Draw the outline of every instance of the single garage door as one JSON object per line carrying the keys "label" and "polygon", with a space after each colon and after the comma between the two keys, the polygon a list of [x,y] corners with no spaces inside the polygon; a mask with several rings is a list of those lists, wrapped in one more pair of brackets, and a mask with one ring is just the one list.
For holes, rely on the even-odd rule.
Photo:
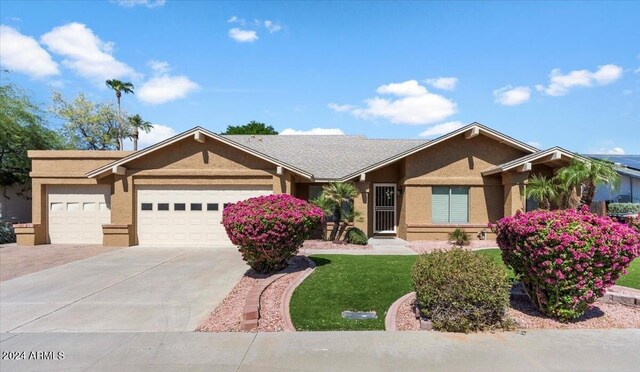
{"label": "single garage door", "polygon": [[209,246],[219,244],[231,244],[221,223],[222,211],[226,204],[233,203],[253,197],[272,194],[272,187],[258,188],[254,187],[250,188],[232,187],[227,188],[215,187],[155,187],[139,186],[137,190],[137,226],[138,244],[143,245],[172,245],[195,246]]}
{"label": "single garage door", "polygon": [[52,185],[47,187],[48,227],[48,242],[55,244],[103,244],[102,224],[109,224],[111,220],[110,209],[110,186],[98,185],[89,185],[85,186],[73,185]]}

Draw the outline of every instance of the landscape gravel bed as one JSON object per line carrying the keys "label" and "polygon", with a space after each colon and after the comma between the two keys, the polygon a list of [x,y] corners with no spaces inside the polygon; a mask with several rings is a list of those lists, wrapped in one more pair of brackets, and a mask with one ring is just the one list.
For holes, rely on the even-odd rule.
{"label": "landscape gravel bed", "polygon": [[396,329],[399,331],[415,331],[420,330],[420,320],[416,318],[415,313],[415,297],[410,297],[401,304],[398,310],[396,318]]}
{"label": "landscape gravel bed", "polygon": [[[409,243],[408,247],[418,253],[430,253],[436,250],[447,250],[452,248],[452,244],[447,241],[430,241],[425,240],[421,241],[414,241]],[[472,249],[470,250],[489,248],[497,248],[498,246],[495,240],[472,240],[468,246],[465,246],[466,249]]]}
{"label": "landscape gravel bed", "polygon": [[272,283],[263,293],[260,300],[260,316],[258,324],[258,331],[263,332],[279,332],[285,330],[285,325],[280,305],[283,298],[283,295],[291,283],[304,273],[304,271],[298,271],[286,275]]}
{"label": "landscape gravel bed", "polygon": [[330,241],[316,240],[308,240],[304,242],[301,250],[309,249],[310,250],[367,250],[374,249],[369,245],[345,244],[336,244]]}

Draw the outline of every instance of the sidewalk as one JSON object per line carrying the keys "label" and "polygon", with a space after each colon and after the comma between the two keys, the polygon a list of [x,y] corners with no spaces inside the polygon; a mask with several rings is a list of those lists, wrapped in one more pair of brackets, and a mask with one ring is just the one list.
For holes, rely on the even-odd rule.
{"label": "sidewalk", "polygon": [[637,371],[640,359],[637,347],[640,342],[640,329],[621,330],[534,330],[523,334],[512,332],[489,334],[447,334],[432,332],[332,332],[254,333],[44,333],[0,334],[2,351],[20,352],[41,351],[64,352],[64,360],[1,360],[1,371],[64,370],[132,371],[137,370],[162,371],[172,370],[259,371],[531,371],[559,370],[566,371]]}

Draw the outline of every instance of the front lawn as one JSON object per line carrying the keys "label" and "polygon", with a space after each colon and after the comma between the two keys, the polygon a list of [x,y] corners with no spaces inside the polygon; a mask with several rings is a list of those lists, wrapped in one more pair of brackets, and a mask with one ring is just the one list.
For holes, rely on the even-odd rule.
{"label": "front lawn", "polygon": [[[290,305],[290,313],[296,329],[309,331],[340,330],[383,330],[385,315],[391,304],[403,295],[413,290],[411,280],[411,269],[415,261],[416,256],[366,256],[344,255],[315,255],[310,257],[317,265],[316,271],[295,290]],[[343,310],[360,311],[376,311],[378,318],[369,320],[344,320],[341,315]]]}
{"label": "front lawn", "polygon": [[[417,256],[374,256],[338,255],[315,255],[311,257],[317,265],[316,271],[295,290],[290,305],[290,313],[295,327],[302,331],[351,330],[383,330],[386,312],[392,303],[404,294],[413,291],[410,272]],[[628,275],[620,278],[617,284],[629,287],[640,289],[640,258],[631,264]],[[344,320],[341,315],[343,310],[360,311],[376,311],[378,318],[373,320]],[[502,263],[499,249],[478,250],[477,253],[492,257],[497,262]],[[509,275],[513,279],[513,272]]]}

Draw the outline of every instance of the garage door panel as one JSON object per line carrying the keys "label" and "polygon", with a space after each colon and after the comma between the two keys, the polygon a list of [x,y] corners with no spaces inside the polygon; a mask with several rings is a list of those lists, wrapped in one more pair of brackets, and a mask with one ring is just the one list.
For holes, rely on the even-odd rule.
{"label": "garage door panel", "polygon": [[48,231],[48,241],[53,244],[102,244],[102,224],[109,224],[111,220],[110,209],[110,187],[103,185],[51,185],[47,187]]}
{"label": "garage door panel", "polygon": [[[179,245],[202,246],[230,243],[221,223],[223,204],[232,203],[252,197],[272,194],[271,188],[260,189],[235,187],[226,189],[205,187],[162,187],[142,186],[137,188],[138,240],[140,245]],[[168,204],[168,210],[164,211],[159,210],[158,204]],[[142,210],[142,204],[152,204],[151,210]],[[176,203],[180,207],[185,210],[176,210]]]}

